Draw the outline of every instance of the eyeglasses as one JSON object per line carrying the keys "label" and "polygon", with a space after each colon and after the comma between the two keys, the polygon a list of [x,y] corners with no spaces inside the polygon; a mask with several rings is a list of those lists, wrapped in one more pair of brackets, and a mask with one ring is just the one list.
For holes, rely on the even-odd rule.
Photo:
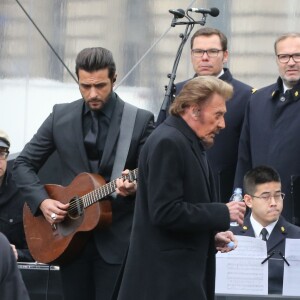
{"label": "eyeglasses", "polygon": [[10,152],[4,151],[0,151],[0,160],[4,160],[8,157],[9,153]]}
{"label": "eyeglasses", "polygon": [[279,62],[284,63],[288,63],[290,60],[291,57],[295,63],[299,63],[300,61],[300,53],[295,53],[293,54],[281,54],[277,55]]}
{"label": "eyeglasses", "polygon": [[223,50],[215,49],[201,50],[203,49],[193,49],[192,52],[193,56],[196,57],[204,57],[202,56],[206,53],[208,57],[217,57],[220,51],[224,51]]}
{"label": "eyeglasses", "polygon": [[259,196],[249,195],[254,198],[258,198],[264,200],[266,202],[270,202],[271,198],[274,198],[275,202],[279,202],[283,200],[285,198],[285,194],[283,193],[276,193],[272,195],[271,193],[263,193],[263,194]]}

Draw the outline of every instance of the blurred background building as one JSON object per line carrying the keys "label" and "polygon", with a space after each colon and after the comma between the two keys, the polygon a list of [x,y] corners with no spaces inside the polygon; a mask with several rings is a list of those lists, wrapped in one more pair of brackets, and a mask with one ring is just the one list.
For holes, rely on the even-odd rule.
{"label": "blurred background building", "polygon": [[[118,73],[116,91],[123,99],[136,105],[151,110],[157,115],[164,97],[165,87],[169,81],[167,74],[171,72],[177,50],[181,40],[179,36],[185,29],[185,25],[172,27],[171,23],[173,16],[169,13],[169,9],[196,7],[208,8],[217,7],[220,11],[220,15],[214,18],[208,15],[205,26],[215,27],[223,31],[228,36],[230,56],[228,66],[236,78],[257,88],[274,82],[278,75],[274,54],[273,46],[275,38],[284,32],[300,30],[300,7],[297,0],[254,0],[250,1],[238,0],[90,0],[0,0],[0,128],[9,133],[12,143],[11,152],[19,152],[50,112],[54,103],[69,102],[80,98],[75,72],[75,57],[80,50],[86,47],[101,46],[111,50],[115,58]],[[178,68],[175,83],[194,76],[190,62],[190,46],[189,39],[185,46]],[[190,13],[197,20],[201,20],[202,14]],[[202,25],[195,25],[191,34]]]}

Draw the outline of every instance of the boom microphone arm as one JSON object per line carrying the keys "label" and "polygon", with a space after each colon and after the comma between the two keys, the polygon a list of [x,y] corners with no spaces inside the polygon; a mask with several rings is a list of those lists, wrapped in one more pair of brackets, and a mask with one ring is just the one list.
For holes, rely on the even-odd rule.
{"label": "boom microphone arm", "polygon": [[[188,12],[195,10],[189,9],[184,15],[184,10],[180,9],[175,10],[173,9],[169,10],[170,13],[174,15],[171,25],[173,28],[177,25],[186,25],[184,33],[180,34],[181,42],[178,48],[173,65],[171,74],[168,74],[169,82],[167,86],[165,87],[166,91],[164,98],[158,118],[156,122],[156,126],[163,122],[167,115],[167,109],[173,101],[175,97],[176,88],[174,83],[178,66],[182,53],[184,46],[190,35],[193,29],[195,24],[199,24],[204,26],[206,21],[206,15],[207,13],[211,14],[210,11],[216,12],[216,10],[219,11],[216,7],[211,9],[200,13],[204,13],[201,21],[196,21],[190,16]],[[176,21],[184,17],[188,20],[186,21]],[[199,12],[201,11],[196,11]]]}

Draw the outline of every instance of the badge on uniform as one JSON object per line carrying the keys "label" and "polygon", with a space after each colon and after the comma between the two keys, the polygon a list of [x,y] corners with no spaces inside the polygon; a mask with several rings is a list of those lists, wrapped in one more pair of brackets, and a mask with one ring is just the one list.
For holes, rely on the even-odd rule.
{"label": "badge on uniform", "polygon": [[284,102],[286,99],[284,95],[282,95],[279,100],[282,102]]}

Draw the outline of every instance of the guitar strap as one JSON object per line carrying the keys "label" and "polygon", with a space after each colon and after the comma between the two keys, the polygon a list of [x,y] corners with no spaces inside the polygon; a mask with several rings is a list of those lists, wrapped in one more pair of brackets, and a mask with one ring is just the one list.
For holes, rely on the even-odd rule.
{"label": "guitar strap", "polygon": [[[121,172],[123,171],[129,150],[130,145],[132,137],[135,121],[137,113],[137,107],[125,102],[120,125],[120,133],[117,144],[116,154],[111,176],[111,180],[113,180],[120,177]],[[114,192],[111,196],[115,198],[117,194]]]}

